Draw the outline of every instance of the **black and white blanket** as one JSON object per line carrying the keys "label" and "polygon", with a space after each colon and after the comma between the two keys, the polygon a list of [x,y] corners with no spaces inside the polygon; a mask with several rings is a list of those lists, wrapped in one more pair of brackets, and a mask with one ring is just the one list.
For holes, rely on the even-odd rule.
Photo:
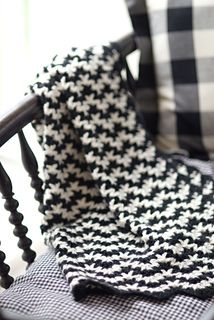
{"label": "black and white blanket", "polygon": [[56,56],[51,64],[44,69],[31,89],[39,98],[44,107],[44,114],[42,118],[33,122],[45,155],[44,168],[45,182],[44,206],[45,214],[42,229],[47,243],[54,247],[57,260],[65,276],[76,299],[80,299],[92,290],[99,290],[118,293],[134,293],[161,299],[180,293],[206,298],[214,294],[214,246],[213,225],[214,213],[213,180],[207,176],[203,176],[198,170],[179,161],[174,160],[158,151],[137,119],[134,102],[121,76],[122,63],[119,52],[112,45],[81,49],[73,49],[65,56]]}

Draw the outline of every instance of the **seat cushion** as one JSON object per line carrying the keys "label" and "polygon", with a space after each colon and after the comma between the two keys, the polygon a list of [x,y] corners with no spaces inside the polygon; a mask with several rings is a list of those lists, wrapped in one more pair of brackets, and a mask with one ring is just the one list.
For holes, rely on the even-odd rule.
{"label": "seat cushion", "polygon": [[192,320],[199,319],[210,307],[214,299],[200,300],[196,298],[186,296],[178,295],[171,298],[166,301],[157,301],[135,296],[123,297],[112,295],[91,295],[81,302],[77,302],[73,299],[73,295],[69,292],[69,288],[66,281],[63,277],[55,261],[55,256],[53,250],[49,249],[44,255],[40,256],[36,262],[31,266],[25,275],[19,277],[9,289],[4,291],[0,296],[0,308],[4,308],[4,311],[15,312],[21,315],[27,315],[32,317],[32,319],[43,320],[75,320],[79,319],[84,320],[136,320],[140,319],[149,320]]}
{"label": "seat cushion", "polygon": [[193,0],[178,1],[168,0],[127,0],[129,9],[141,54],[137,95],[140,111],[147,127],[153,136],[158,146],[165,151],[179,151],[188,154],[193,157],[208,158],[214,158],[214,104],[214,71],[213,67],[214,57],[214,2],[210,0],[205,1]]}

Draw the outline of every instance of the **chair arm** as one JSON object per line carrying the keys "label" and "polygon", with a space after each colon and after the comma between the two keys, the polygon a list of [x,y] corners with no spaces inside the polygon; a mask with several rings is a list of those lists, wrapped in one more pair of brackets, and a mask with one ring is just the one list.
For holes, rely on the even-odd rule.
{"label": "chair arm", "polygon": [[0,121],[0,147],[14,135],[18,132],[26,125],[31,122],[34,118],[40,114],[41,110],[41,106],[38,105],[38,100],[36,96],[32,95],[27,95],[29,96],[24,97],[15,107],[11,109],[5,114],[1,116]]}

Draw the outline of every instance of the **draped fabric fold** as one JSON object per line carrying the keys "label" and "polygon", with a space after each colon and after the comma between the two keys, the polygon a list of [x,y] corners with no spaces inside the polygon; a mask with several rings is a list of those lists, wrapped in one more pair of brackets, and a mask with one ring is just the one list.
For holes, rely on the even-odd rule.
{"label": "draped fabric fold", "polygon": [[177,293],[182,293],[205,298],[214,294],[214,232],[213,220],[214,216],[213,179],[200,174],[197,170],[159,152],[151,141],[143,127],[138,121],[133,100],[121,75],[122,64],[120,54],[112,44],[85,49],[73,48],[66,56],[56,56],[50,64],[38,76],[36,82],[30,87],[30,91],[38,96],[44,111],[43,117],[34,121],[33,125],[37,132],[44,152],[44,205],[45,213],[42,228],[46,242],[55,249],[56,258],[65,276],[76,299],[80,299],[92,290],[122,293],[134,293],[161,299],[166,298]]}

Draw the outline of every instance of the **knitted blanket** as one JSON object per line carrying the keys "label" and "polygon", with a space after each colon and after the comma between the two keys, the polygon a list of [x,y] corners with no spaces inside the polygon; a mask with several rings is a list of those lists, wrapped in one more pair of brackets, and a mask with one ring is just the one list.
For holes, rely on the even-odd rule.
{"label": "knitted blanket", "polygon": [[38,76],[36,83],[31,86],[31,92],[35,93],[39,98],[44,110],[44,116],[33,123],[44,151],[44,208],[45,212],[42,229],[47,243],[55,249],[56,258],[65,276],[76,299],[80,299],[92,290],[120,293],[133,293],[163,299],[177,293],[182,293],[205,298],[214,293],[214,219],[213,179],[200,175],[199,171],[159,152],[149,138],[136,116],[134,100],[128,92],[126,85],[121,76],[122,64],[120,54],[113,45],[93,47],[85,50],[73,48],[66,56],[56,56],[50,64]]}

